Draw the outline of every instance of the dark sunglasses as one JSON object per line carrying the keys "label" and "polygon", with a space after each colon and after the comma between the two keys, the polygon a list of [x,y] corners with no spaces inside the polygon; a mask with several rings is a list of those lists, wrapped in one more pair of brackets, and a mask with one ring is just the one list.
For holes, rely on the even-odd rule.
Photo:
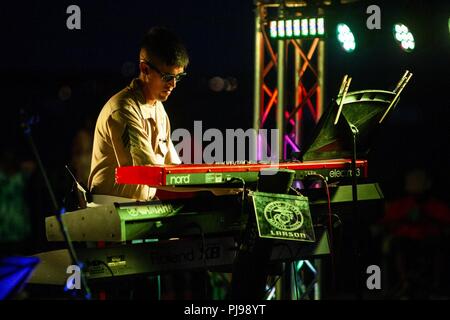
{"label": "dark sunglasses", "polygon": [[158,68],[148,61],[142,60],[142,62],[143,62],[149,66],[152,69],[158,73],[163,81],[168,82],[172,81],[174,79],[178,82],[184,77],[188,74],[185,72],[180,73],[176,75],[161,72]]}

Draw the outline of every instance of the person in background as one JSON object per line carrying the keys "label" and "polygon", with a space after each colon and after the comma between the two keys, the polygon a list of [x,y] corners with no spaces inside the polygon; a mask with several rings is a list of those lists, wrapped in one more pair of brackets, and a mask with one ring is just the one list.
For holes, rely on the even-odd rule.
{"label": "person in background", "polygon": [[415,169],[408,172],[405,177],[405,195],[388,203],[381,223],[387,233],[387,246],[389,254],[393,259],[395,273],[398,278],[397,287],[392,295],[397,298],[423,298],[435,294],[443,290],[443,282],[445,260],[446,240],[449,236],[450,224],[450,209],[445,202],[432,195],[432,181],[428,173],[422,169]]}
{"label": "person in background", "polygon": [[29,248],[33,230],[32,222],[27,202],[25,198],[29,176],[35,171],[36,167],[35,163],[30,160],[19,161],[14,151],[4,148],[0,153],[0,244],[1,250],[0,255],[7,254],[9,250],[12,253],[17,254],[21,251],[26,252]]}

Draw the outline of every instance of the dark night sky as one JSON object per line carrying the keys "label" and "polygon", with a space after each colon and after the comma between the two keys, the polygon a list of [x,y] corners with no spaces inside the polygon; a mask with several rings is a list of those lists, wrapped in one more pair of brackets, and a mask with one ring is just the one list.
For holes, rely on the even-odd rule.
{"label": "dark night sky", "polygon": [[[21,135],[18,123],[20,107],[32,114],[39,114],[41,120],[34,131],[37,144],[49,166],[60,166],[69,154],[69,147],[74,133],[86,118],[95,118],[106,100],[130,81],[131,75],[123,75],[124,64],[132,69],[137,57],[139,43],[145,31],[153,25],[165,25],[176,31],[185,42],[190,53],[189,78],[180,85],[166,104],[174,128],[192,126],[193,120],[203,120],[204,127],[231,128],[249,128],[252,122],[253,32],[253,0],[171,1],[86,1],[17,1],[2,5],[0,12],[2,46],[0,64],[2,72],[2,140],[20,154],[27,154],[27,147]],[[426,165],[446,172],[449,160],[442,155],[449,144],[449,68],[450,44],[447,23],[450,6],[443,1],[395,1],[395,5],[375,1],[368,4],[379,4],[382,10],[382,31],[370,31],[362,29],[360,50],[351,55],[345,54],[336,46],[334,36],[327,40],[326,85],[327,101],[335,94],[343,74],[349,73],[353,78],[352,89],[392,89],[406,68],[415,74],[404,92],[395,114],[389,120],[374,150],[372,171],[388,184],[405,166]],[[402,16],[417,31],[415,52],[407,55],[390,43],[389,23],[395,16]],[[208,90],[207,82],[212,76],[235,77],[238,81],[237,91],[215,93]],[[359,23],[364,23],[367,16],[364,11],[368,1],[334,10],[339,14],[348,17]],[[81,7],[81,31],[71,31],[66,28],[66,7],[75,3]],[[62,86],[69,86],[72,92],[69,99],[61,101],[58,94]],[[448,173],[442,175],[449,178]]]}

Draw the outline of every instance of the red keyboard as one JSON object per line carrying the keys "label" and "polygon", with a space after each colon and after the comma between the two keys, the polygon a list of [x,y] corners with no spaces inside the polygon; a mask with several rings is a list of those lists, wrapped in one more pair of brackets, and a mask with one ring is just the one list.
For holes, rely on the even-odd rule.
{"label": "red keyboard", "polygon": [[[226,183],[234,179],[243,179],[246,183],[251,182],[256,182],[260,171],[265,170],[288,169],[295,171],[296,179],[301,179],[309,175],[319,174],[330,180],[338,180],[344,178],[352,177],[351,163],[351,159],[333,159],[328,160],[297,162],[290,162],[275,164],[264,164],[260,163],[246,164],[190,164],[155,166],[128,166],[116,168],[116,182],[119,184],[144,184],[154,187],[167,186],[217,185]],[[367,177],[368,173],[368,169],[367,160],[357,160],[356,165],[356,175],[359,177]]]}

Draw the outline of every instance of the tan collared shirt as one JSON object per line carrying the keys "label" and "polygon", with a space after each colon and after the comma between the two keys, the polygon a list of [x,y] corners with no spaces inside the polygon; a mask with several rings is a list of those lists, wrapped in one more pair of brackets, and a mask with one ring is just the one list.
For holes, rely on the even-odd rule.
{"label": "tan collared shirt", "polygon": [[115,168],[121,166],[177,164],[181,162],[170,138],[170,121],[161,102],[157,102],[153,107],[146,103],[138,78],[134,79],[130,85],[112,97],[103,107],[97,120],[94,136],[91,170],[88,182],[88,188],[92,193],[130,198],[144,201],[149,200],[155,195],[156,189],[143,185],[120,185],[115,183]]}

